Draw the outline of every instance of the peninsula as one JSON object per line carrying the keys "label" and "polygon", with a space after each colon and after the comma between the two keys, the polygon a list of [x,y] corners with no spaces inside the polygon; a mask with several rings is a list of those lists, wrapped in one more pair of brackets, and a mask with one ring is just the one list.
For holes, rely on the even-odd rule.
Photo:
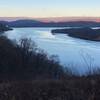
{"label": "peninsula", "polygon": [[60,29],[55,29],[51,31],[53,34],[60,34],[58,33],[63,34],[67,34],[69,36],[82,39],[96,41],[100,41],[100,29],[94,29],[87,27],[81,27],[79,28],[72,28],[66,29],[68,28]]}

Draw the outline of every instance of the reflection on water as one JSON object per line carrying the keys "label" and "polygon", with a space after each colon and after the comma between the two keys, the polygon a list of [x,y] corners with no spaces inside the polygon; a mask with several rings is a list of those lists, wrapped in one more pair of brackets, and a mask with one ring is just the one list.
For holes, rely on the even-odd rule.
{"label": "reflection on water", "polygon": [[58,55],[61,63],[62,64],[67,66],[67,65],[71,64],[77,69],[81,72],[87,71],[85,70],[89,67],[88,66],[98,67],[100,64],[100,60],[99,62],[100,56],[100,42],[96,42],[92,41],[84,40],[79,39],[70,37],[64,34],[54,35],[52,35],[50,31],[52,31],[50,30],[54,28],[14,28],[14,30],[13,31],[9,31],[4,34],[9,38],[13,40],[18,40],[22,38],[30,38],[34,41],[35,41],[38,46],[38,47],[43,49],[51,55],[53,54]]}

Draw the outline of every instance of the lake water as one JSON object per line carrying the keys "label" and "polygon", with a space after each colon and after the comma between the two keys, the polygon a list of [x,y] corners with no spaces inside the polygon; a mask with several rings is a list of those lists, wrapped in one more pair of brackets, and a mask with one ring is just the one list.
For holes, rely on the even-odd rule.
{"label": "lake water", "polygon": [[88,67],[99,67],[100,63],[100,42],[91,41],[78,39],[77,38],[73,38],[63,34],[52,35],[51,30],[55,28],[14,28],[14,30],[13,31],[9,31],[4,34],[10,39],[13,40],[20,40],[22,38],[31,38],[38,46],[38,47],[42,49],[50,55],[58,55],[60,60],[61,64],[77,69],[81,73],[85,73],[83,72],[87,71]]}

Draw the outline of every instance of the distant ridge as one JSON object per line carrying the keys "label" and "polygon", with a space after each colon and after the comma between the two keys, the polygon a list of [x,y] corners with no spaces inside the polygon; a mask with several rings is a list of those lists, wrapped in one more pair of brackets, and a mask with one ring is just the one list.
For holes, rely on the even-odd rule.
{"label": "distant ridge", "polygon": [[11,27],[100,27],[100,22],[88,21],[70,21],[66,22],[68,21],[64,22],[45,22],[37,20],[27,19],[20,19],[22,20],[10,21],[11,22],[7,21],[0,21],[0,23],[3,23]]}
{"label": "distant ridge", "polygon": [[36,25],[38,25],[42,22],[35,20],[33,20],[29,19],[31,20],[27,19],[22,20],[24,19],[20,20],[18,20],[10,22],[8,22],[8,25],[12,27],[32,27]]}

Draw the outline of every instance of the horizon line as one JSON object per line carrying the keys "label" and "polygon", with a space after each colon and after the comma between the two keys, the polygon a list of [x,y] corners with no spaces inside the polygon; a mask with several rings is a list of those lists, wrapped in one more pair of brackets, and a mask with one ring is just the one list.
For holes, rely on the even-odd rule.
{"label": "horizon line", "polygon": [[15,20],[28,19],[33,19],[46,22],[59,22],[72,21],[91,21],[100,22],[100,17],[96,16],[98,17],[86,16],[68,16],[54,17],[24,17],[26,16],[19,17],[21,16],[17,17],[19,16],[13,17],[8,16],[10,17],[6,17],[0,16],[0,20],[12,21]]}

